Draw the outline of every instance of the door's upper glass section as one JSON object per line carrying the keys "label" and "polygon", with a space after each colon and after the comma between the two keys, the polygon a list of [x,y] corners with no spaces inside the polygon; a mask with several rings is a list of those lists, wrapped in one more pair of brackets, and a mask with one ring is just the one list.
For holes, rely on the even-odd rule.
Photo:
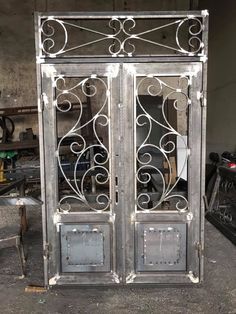
{"label": "door's upper glass section", "polygon": [[189,118],[189,108],[191,104],[189,93],[190,79],[186,76],[149,76],[137,77],[136,82],[136,111],[135,142],[136,158],[135,162],[136,184],[136,204],[138,210],[172,210],[185,211],[188,207],[188,140]]}
{"label": "door's upper glass section", "polygon": [[69,77],[63,76],[55,77],[53,85],[54,87],[54,103],[57,114],[57,155],[59,170],[59,207],[62,210],[77,211],[104,211],[110,209],[110,193],[109,182],[110,174],[109,131],[110,127],[109,114],[109,97],[107,77],[99,77],[95,75],[87,77]]}

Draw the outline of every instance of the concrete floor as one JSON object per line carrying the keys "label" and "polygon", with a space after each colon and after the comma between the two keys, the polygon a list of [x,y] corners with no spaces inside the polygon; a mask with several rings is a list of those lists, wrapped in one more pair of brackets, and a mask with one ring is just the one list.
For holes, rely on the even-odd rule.
{"label": "concrete floor", "polygon": [[231,314],[236,313],[236,247],[211,225],[206,221],[205,278],[205,282],[201,287],[187,288],[95,288],[71,288],[52,290],[42,294],[25,293],[24,288],[29,284],[38,285],[43,284],[42,269],[42,254],[40,216],[39,211],[32,208],[29,212],[29,221],[30,227],[25,239],[25,244],[28,249],[27,278],[23,280],[16,278],[19,273],[17,256],[14,249],[5,249],[0,252],[0,314],[15,313],[33,314],[40,313],[59,313],[63,314],[68,313],[89,313],[114,314],[119,313],[124,314],[133,313],[166,313],[170,314],[175,313],[204,313],[211,314],[224,313]]}

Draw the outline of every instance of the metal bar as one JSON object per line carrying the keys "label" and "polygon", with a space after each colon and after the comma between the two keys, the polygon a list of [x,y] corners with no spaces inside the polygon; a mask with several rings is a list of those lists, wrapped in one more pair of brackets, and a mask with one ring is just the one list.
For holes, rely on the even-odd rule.
{"label": "metal bar", "polygon": [[26,178],[21,178],[23,179],[19,179],[15,181],[0,186],[0,195],[1,195],[5,194],[9,192],[13,189],[16,188],[21,189],[21,186],[24,185],[25,179]]}
{"label": "metal bar", "polygon": [[36,114],[38,113],[37,106],[25,106],[21,107],[6,107],[0,108],[0,115],[3,116],[13,116],[17,115],[34,114],[34,113]]}
{"label": "metal bar", "polygon": [[113,57],[109,55],[99,55],[93,54],[95,55],[71,55],[61,56],[53,58],[47,58],[45,55],[40,57],[37,62],[53,64],[54,63],[75,63],[79,62],[84,63],[82,62],[95,63],[103,62],[118,63],[132,63],[136,61],[139,62],[156,62],[161,61],[159,62],[174,61],[172,62],[179,61],[184,61],[188,62],[193,61],[201,61],[203,54],[197,54],[193,56],[189,55],[173,54],[175,55],[169,54],[162,54],[164,55],[156,54],[140,55],[132,57],[128,57],[122,56]]}
{"label": "metal bar", "polygon": [[152,55],[136,57],[121,57],[113,58],[109,57],[106,55],[102,56],[98,55],[99,56],[90,55],[92,56],[88,56],[74,57],[75,56],[49,59],[42,59],[42,63],[54,65],[52,64],[65,64],[94,63],[121,63],[119,64],[128,63],[132,63],[136,62],[141,63],[154,63],[161,62],[159,63],[172,62],[197,62],[201,61],[201,56],[183,56],[179,57],[175,55],[176,56],[160,56]]}
{"label": "metal bar", "polygon": [[[169,285],[194,285],[190,278],[192,277],[187,274],[175,273],[163,273],[155,274],[138,274],[131,278],[129,284],[134,285],[138,284],[147,285],[151,285],[155,284],[168,286]],[[106,285],[117,285],[114,280],[114,278],[112,275],[108,274],[103,277],[103,281],[101,284],[101,275],[95,274],[90,274],[90,276],[86,276],[85,274],[80,274],[72,275],[60,274],[62,275],[55,279],[50,281],[54,284],[61,285],[79,285],[79,282],[83,282],[85,286],[86,285],[92,286],[97,285],[101,286]]]}
{"label": "metal bar", "polygon": [[18,150],[25,149],[37,148],[39,145],[39,141],[37,140],[33,140],[29,141],[25,140],[26,141],[19,141],[8,143],[0,143],[0,151]]}
{"label": "metal bar", "polygon": [[201,126],[201,101],[199,96],[202,90],[202,64],[198,63],[195,70],[196,76],[192,80],[192,84],[190,88],[190,95],[191,103],[190,108],[189,131],[188,135],[189,137],[189,145],[190,153],[188,171],[188,177],[189,187],[188,191],[190,203],[190,207],[189,210],[192,215],[192,219],[189,223],[189,231],[188,236],[189,240],[188,251],[188,259],[192,258],[190,263],[189,261],[189,271],[192,271],[196,277],[200,278],[200,264],[199,253],[197,249],[197,246],[200,241],[201,236],[200,233],[201,202],[199,198],[201,191],[201,144],[201,138],[195,130],[200,130]]}
{"label": "metal bar", "polygon": [[[45,152],[44,137],[43,114],[43,107],[41,95],[42,95],[42,83],[41,78],[42,76],[40,63],[36,61],[36,66],[37,88],[37,95],[38,115],[39,135],[40,133],[39,141],[40,163],[40,175],[41,189],[42,211],[42,222],[43,244],[44,249],[47,245],[48,241],[47,226],[47,216],[46,205],[45,184],[46,186],[45,179]],[[40,37],[39,33],[40,23],[40,18],[39,14],[35,13],[34,17],[35,37],[35,42],[36,56],[40,56]],[[44,285],[47,286],[48,284],[48,259],[45,257],[43,261],[44,265]]]}
{"label": "metal bar", "polygon": [[121,167],[120,163],[121,149],[121,143],[119,139],[120,131],[119,116],[122,97],[121,98],[122,87],[120,79],[121,72],[122,70],[120,64],[114,64],[113,68],[116,75],[111,75],[109,82],[110,89],[109,90],[111,94],[110,101],[109,111],[110,121],[111,126],[110,127],[111,132],[109,137],[110,155],[110,171],[111,175],[110,180],[110,190],[112,202],[112,216],[114,219],[113,244],[113,248],[112,252],[113,258],[113,271],[116,272],[118,277],[122,278],[123,271],[124,267],[124,235],[122,232],[123,221],[121,215],[123,209],[122,206],[121,192],[122,188],[122,183],[120,180]]}
{"label": "metal bar", "polygon": [[217,171],[217,176],[215,181],[211,197],[209,204],[209,207],[208,212],[212,212],[214,210],[214,206],[215,200],[217,196],[217,195],[219,192],[220,183],[221,179],[220,175]]}
{"label": "metal bar", "polygon": [[189,221],[185,213],[181,214],[176,211],[175,212],[169,211],[170,212],[165,211],[161,212],[162,211],[155,212],[149,211],[151,212],[144,213],[140,212],[136,212],[134,219],[137,222],[158,222],[162,221],[169,222],[171,216],[171,221],[187,223]]}
{"label": "metal bar", "polygon": [[135,75],[136,70],[133,64],[123,64],[123,92],[122,115],[121,114],[123,138],[122,142],[123,144],[122,151],[122,169],[123,167],[122,177],[123,207],[123,229],[125,240],[125,263],[124,274],[125,276],[124,283],[128,275],[135,272],[134,238],[135,234],[135,223],[134,219],[135,207],[135,169],[134,158],[135,154],[134,141],[135,108],[136,101],[134,101],[135,97]]}
{"label": "metal bar", "polygon": [[56,73],[53,68],[49,75],[47,65],[41,65],[42,77],[42,88],[44,95],[43,124],[44,139],[43,139],[45,147],[44,155],[45,169],[44,175],[45,191],[45,202],[47,217],[47,231],[48,237],[53,244],[49,266],[49,274],[52,275],[59,272],[60,266],[60,258],[59,240],[58,235],[56,230],[56,226],[53,221],[53,216],[57,210],[58,204],[58,168],[56,156],[57,146],[57,137],[56,116],[56,112],[55,108],[53,104],[54,96],[54,91],[52,87],[52,81],[53,77]]}
{"label": "metal bar", "polygon": [[111,216],[110,213],[93,213],[95,212],[87,213],[76,213],[71,212],[67,213],[62,213],[56,214],[56,219],[57,223],[72,223],[70,222],[77,223],[81,223],[100,222],[107,223],[111,220]]}
{"label": "metal bar", "polygon": [[188,274],[176,273],[171,274],[166,272],[165,273],[153,274],[137,274],[129,284],[134,284],[132,285],[139,284],[145,284],[150,285],[155,284],[168,286],[166,285],[173,285],[177,284],[178,286],[182,284],[186,285],[190,284],[194,284],[193,283],[189,277]]}
{"label": "metal bar", "polygon": [[[207,14],[203,19],[204,30],[202,39],[204,44],[204,53],[206,57],[205,62],[202,63],[202,81],[203,79],[202,86],[202,97],[201,102],[202,100],[201,119],[201,191],[200,200],[201,204],[200,231],[201,235],[200,240],[203,252],[204,250],[204,231],[205,209],[204,201],[205,189],[206,155],[206,131],[207,109],[207,70],[208,66],[207,62],[208,52],[208,41],[209,21],[209,17]],[[204,259],[202,255],[200,259],[200,281],[203,281],[204,271]]]}
{"label": "metal bar", "polygon": [[74,275],[64,274],[62,273],[61,275],[56,277],[52,277],[49,282],[50,287],[51,286],[58,285],[64,285],[62,286],[69,285],[79,285],[83,281],[83,285],[87,285],[91,286],[98,285],[104,286],[102,285],[117,285],[113,273],[106,273],[102,274],[102,273],[98,274],[94,273],[90,273],[82,274],[84,273],[79,274],[79,273]]}
{"label": "metal bar", "polygon": [[147,18],[159,18],[157,17],[164,18],[181,18],[186,17],[190,15],[193,15],[197,17],[202,17],[203,13],[203,11],[145,11],[140,14],[137,12],[129,12],[125,11],[117,12],[85,12],[58,12],[54,11],[56,12],[47,12],[49,13],[41,12],[37,12],[41,19],[51,17],[55,18],[76,19],[76,18],[83,19],[100,19],[116,17],[119,18],[134,17],[142,19]]}
{"label": "metal bar", "polygon": [[0,197],[0,206],[8,206],[6,207],[13,206],[13,207],[20,206],[37,206],[42,204],[42,202],[30,196],[22,196],[18,197]]}

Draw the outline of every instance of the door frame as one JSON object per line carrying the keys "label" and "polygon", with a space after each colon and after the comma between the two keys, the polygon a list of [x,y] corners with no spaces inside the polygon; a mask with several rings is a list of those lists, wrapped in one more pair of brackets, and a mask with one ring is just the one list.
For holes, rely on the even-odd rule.
{"label": "door frame", "polygon": [[[95,284],[112,284],[120,281],[119,276],[119,272],[121,272],[121,258],[116,255],[116,245],[121,248],[120,237],[116,238],[116,233],[123,234],[119,229],[122,225],[115,218],[120,211],[115,201],[115,196],[118,188],[115,184],[115,173],[120,171],[116,169],[120,167],[115,158],[120,149],[115,138],[119,126],[111,123],[109,135],[111,137],[109,141],[110,145],[109,151],[110,155],[109,165],[110,169],[110,186],[116,187],[116,189],[110,189],[110,197],[112,201],[110,212],[74,212],[70,213],[58,210],[58,187],[57,134],[57,127],[56,108],[54,104],[54,78],[62,76],[77,77],[79,68],[79,77],[89,77],[93,74],[107,78],[108,88],[108,108],[113,103],[118,103],[120,95],[116,92],[111,92],[111,90],[119,91],[119,81],[116,76],[120,66],[103,63],[94,65],[94,64],[79,65],[73,64],[44,64],[41,66],[42,76],[42,89],[44,96],[44,108],[42,114],[42,120],[43,124],[41,132],[51,136],[44,136],[44,162],[47,162],[47,170],[43,173],[45,192],[45,198],[44,202],[47,224],[46,229],[48,248],[49,261],[47,265],[47,270],[49,278],[49,285],[60,284],[91,284],[91,273],[93,277],[92,282]],[[87,224],[101,229],[109,239],[106,245],[108,251],[111,258],[110,272],[91,272],[71,274],[62,273],[61,260],[60,233],[70,224],[76,225]],[[117,115],[116,110],[109,110],[107,114],[110,114],[109,120],[114,122]]]}
{"label": "door frame", "polygon": [[[134,109],[136,102],[134,93],[136,76],[151,74],[161,76],[175,76],[183,74],[191,76],[193,87],[190,91],[190,96],[192,101],[190,118],[190,146],[192,150],[189,170],[192,177],[200,177],[201,142],[198,134],[191,131],[193,129],[199,129],[201,124],[201,103],[197,96],[201,86],[201,63],[140,63],[136,64],[130,63],[121,64],[117,63],[97,63],[95,69],[93,64],[80,65],[66,64],[42,65],[42,89],[47,98],[47,104],[43,111],[43,134],[52,134],[44,139],[44,145],[49,149],[43,153],[47,162],[47,170],[44,174],[45,182],[45,201],[47,216],[47,234],[50,258],[48,268],[49,278],[49,285],[60,284],[91,284],[91,274],[93,277],[92,284],[137,283],[172,283],[188,283],[192,280],[198,280],[200,276],[198,248],[197,244],[200,240],[199,212],[200,202],[200,181],[193,183],[190,179],[189,190],[191,208],[189,212],[184,213],[172,212],[135,212],[135,168],[131,166],[136,153],[134,149],[135,145],[134,140],[135,122]],[[56,111],[54,106],[53,83],[53,76],[78,76],[78,70],[81,77],[93,74],[110,77],[110,96],[109,105],[113,108],[110,112],[111,128],[111,145],[110,149],[111,159],[111,199],[115,199],[115,193],[119,194],[119,202],[112,202],[112,212],[94,213],[68,213],[58,212],[58,192],[56,186],[58,171],[57,159],[55,153],[57,149],[56,134]],[[111,266],[111,273],[87,273],[66,274],[61,273],[60,239],[61,227],[73,222],[75,224],[88,223],[109,225],[110,230]],[[138,246],[138,240],[137,233],[143,223],[164,223],[167,222],[186,224],[187,228],[187,266],[186,272],[178,273],[166,273],[164,277],[162,273],[138,272],[134,269],[137,265],[136,253]],[[114,183],[118,175],[119,184]],[[119,122],[113,125],[113,121]],[[191,167],[192,163],[196,167]]]}
{"label": "door frame", "polygon": [[[35,13],[35,38],[38,100],[38,110],[40,142],[40,147],[41,197],[43,202],[42,209],[42,217],[44,260],[44,278],[45,286],[49,286],[57,284],[80,284],[75,278],[70,277],[66,283],[59,280],[59,273],[56,272],[54,278],[50,281],[50,273],[48,269],[51,248],[47,230],[52,227],[52,224],[59,222],[58,214],[51,218],[47,210],[47,188],[45,174],[47,171],[48,149],[46,153],[45,137],[43,132],[44,124],[43,113],[45,109],[45,100],[42,93],[42,65],[48,65],[55,66],[58,64],[87,64],[105,63],[109,64],[114,63],[118,64],[141,63],[147,62],[151,64],[154,62],[161,63],[183,62],[184,63],[199,62],[202,66],[202,88],[198,93],[197,97],[201,105],[201,129],[200,158],[201,162],[200,175],[200,191],[199,202],[200,206],[198,216],[200,221],[198,232],[200,242],[196,244],[198,255],[200,258],[200,270],[198,274],[191,273],[187,274],[188,279],[188,283],[195,283],[202,282],[203,278],[203,260],[204,238],[204,202],[203,198],[205,191],[205,149],[206,127],[206,102],[207,80],[207,61],[208,39],[208,14],[207,10],[201,11],[184,11],[178,12],[174,11],[164,12],[146,12],[143,15],[138,12],[108,12],[104,13],[92,12],[61,12]],[[139,19],[163,19],[176,18],[180,21],[194,18],[201,19],[202,27],[202,35],[201,40],[203,44],[200,52],[191,52],[183,51],[179,54],[165,55],[161,55],[158,53],[151,55],[139,55],[138,53],[133,56],[122,55],[104,56],[100,56],[95,54],[90,56],[84,55],[77,55],[70,57],[62,57],[58,54],[54,55],[43,51],[42,40],[41,36],[42,32],[42,25],[46,19],[51,20],[57,19],[63,21],[63,19],[95,19],[128,19],[132,20]],[[114,276],[104,280],[102,284],[110,284],[112,279],[113,284],[117,284],[122,280],[131,283],[144,283],[146,280],[136,279],[135,273],[133,277],[132,268],[122,276]],[[119,107],[113,109],[115,114],[121,110],[125,116],[121,100],[123,96],[123,92],[120,88],[120,94],[116,96]],[[127,266],[123,257],[119,257],[117,260],[118,269],[123,269]],[[176,276],[171,276],[167,283],[187,283],[184,281],[179,281],[174,278]],[[121,220],[117,224],[122,228],[122,234],[129,233],[127,229],[127,225],[122,225]],[[119,188],[120,198],[123,203],[126,196],[122,188]],[[126,244],[123,238],[119,243],[119,249],[124,250]],[[166,284],[166,274],[160,277],[160,284]],[[63,220],[66,222],[68,218],[67,214],[63,214]],[[96,278],[93,273],[92,277],[95,284],[97,283]],[[163,215],[158,215],[161,221]],[[128,274],[132,275],[127,280]],[[119,149],[118,144],[115,149]],[[120,86],[117,80],[117,86]],[[122,217],[123,220],[128,217]],[[90,285],[91,281],[86,283]],[[152,219],[152,215],[148,216]]]}
{"label": "door frame", "polygon": [[[199,180],[188,180],[188,197],[190,209],[183,213],[175,211],[170,212],[166,211],[153,212],[135,211],[134,206],[134,198],[131,196],[136,194],[134,180],[124,181],[126,187],[124,193],[124,206],[128,209],[125,211],[126,233],[126,262],[125,269],[126,277],[125,282],[131,284],[139,283],[146,284],[188,284],[191,282],[199,282],[202,275],[201,260],[202,256],[199,253],[199,243],[201,243],[201,225],[200,221],[201,215],[201,186],[202,182],[200,178],[201,164],[201,138],[196,130],[200,130],[201,126],[201,114],[202,110],[200,97],[198,97],[199,93],[202,89],[202,64],[198,62],[186,63],[175,62],[169,63],[161,62],[163,63],[146,63],[124,64],[124,70],[128,74],[124,76],[124,99],[129,103],[136,104],[136,97],[133,92],[135,89],[135,83],[134,76],[143,76],[151,73],[154,76],[180,76],[183,72],[187,76],[189,75],[192,82],[189,95],[191,101],[189,117],[189,146],[188,177],[199,178]],[[139,272],[135,271],[135,264],[137,266],[138,235],[140,227],[144,224],[155,224],[167,223],[181,223],[186,225],[187,253],[186,272],[153,272],[149,271]],[[135,178],[135,167],[130,167],[130,160],[134,160],[135,153],[134,149],[135,145],[133,138],[136,136],[128,131],[123,137],[126,139],[123,154],[126,156],[124,160],[124,167],[127,177],[131,178]],[[133,109],[136,105],[132,106],[123,106],[123,116],[126,117],[125,122],[128,126],[125,130],[132,128],[135,132],[135,114]],[[133,146],[133,150],[129,148]]]}

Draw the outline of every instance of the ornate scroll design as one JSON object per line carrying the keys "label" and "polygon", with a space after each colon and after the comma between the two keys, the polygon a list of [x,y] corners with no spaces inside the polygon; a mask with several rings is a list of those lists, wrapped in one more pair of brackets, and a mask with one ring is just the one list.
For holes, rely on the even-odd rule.
{"label": "ornate scroll design", "polygon": [[[106,33],[98,30],[82,26],[65,20],[52,17],[49,17],[43,21],[40,28],[41,38],[41,43],[40,48],[47,58],[58,57],[69,52],[72,52],[86,46],[97,44],[98,42],[109,41],[107,48],[110,56],[114,57],[119,56],[131,56],[140,54],[136,49],[135,42],[141,41],[141,42],[150,44],[154,47],[164,48],[173,53],[178,53],[181,55],[195,55],[202,54],[204,46],[202,39],[203,25],[201,19],[193,16],[187,16],[186,18],[178,19],[168,23],[139,32],[135,32],[136,26],[136,20],[132,17],[123,18],[113,17],[108,21],[108,26],[111,31]],[[165,29],[172,26],[176,26],[175,33],[175,45],[169,45],[162,42],[155,41],[155,39],[150,39],[144,37],[151,34],[155,38],[154,32]],[[91,34],[98,35],[99,38],[69,47],[70,32],[69,27],[80,30],[86,31]],[[63,40],[59,43],[61,47],[56,47],[58,43],[56,37],[58,32],[61,28]],[[184,47],[180,40],[185,36],[186,38],[186,42],[185,44],[188,48]],[[160,55],[157,50],[153,49],[153,55]],[[153,19],[153,24],[155,23],[155,19]],[[76,54],[82,56],[83,54]]]}
{"label": "ornate scroll design", "polygon": [[[109,168],[109,161],[110,157],[108,148],[104,145],[98,135],[97,130],[98,125],[103,128],[108,128],[109,132],[109,117],[104,112],[106,111],[108,104],[108,96],[109,94],[106,82],[101,78],[91,75],[91,77],[85,78],[73,86],[69,88],[66,87],[66,81],[64,77],[59,77],[55,79],[54,84],[57,93],[54,104],[58,111],[68,113],[72,108],[72,101],[79,105],[78,113],[78,117],[76,121],[69,131],[60,139],[57,148],[57,156],[59,168],[68,186],[73,194],[63,196],[59,201],[59,209],[63,211],[69,211],[71,207],[68,201],[70,199],[77,201],[88,209],[98,212],[107,210],[111,204],[109,193],[97,193],[94,197],[96,202],[91,202],[89,199],[85,189],[85,180],[92,175],[95,179],[96,184],[100,186],[109,182],[110,177]],[[87,97],[93,97],[97,94],[98,90],[96,83],[100,84],[99,90],[102,91],[105,96],[96,112],[89,121],[82,123],[83,108],[83,104],[78,92],[78,88],[82,94]],[[61,155],[60,153],[64,141],[73,139],[69,146],[70,151],[76,156],[76,160],[73,166],[73,178],[68,177],[62,165]],[[88,153],[91,154],[89,168],[79,175],[77,170],[84,156]],[[81,131],[90,124],[92,124],[93,134],[94,139],[86,142],[86,138],[83,136]],[[89,88],[90,93],[89,94],[87,88]]]}
{"label": "ornate scroll design", "polygon": [[[175,206],[178,211],[186,211],[188,207],[188,201],[185,196],[175,192],[175,188],[178,183],[186,165],[187,165],[188,155],[188,147],[183,137],[169,122],[166,115],[165,110],[169,99],[175,99],[173,103],[174,109],[178,111],[186,111],[191,103],[191,101],[188,96],[188,87],[190,84],[190,80],[185,76],[178,77],[178,86],[176,87],[166,83],[158,77],[150,75],[141,79],[140,80],[137,85],[136,94],[137,105],[141,110],[142,113],[136,117],[136,133],[137,131],[137,127],[146,127],[148,130],[146,137],[136,151],[136,162],[137,166],[136,171],[137,186],[139,183],[142,187],[150,182],[154,173],[157,178],[158,176],[159,186],[159,197],[154,206],[149,206],[148,210],[153,210],[157,209],[159,205],[166,201],[177,200]],[[173,185],[171,184],[173,172],[169,159],[169,154],[173,152],[176,148],[175,141],[169,138],[174,138],[173,137],[181,139],[185,148],[185,157],[182,168],[180,172],[179,177]],[[145,110],[144,106],[139,97],[140,93],[139,90],[151,96],[158,96],[163,95],[163,88],[169,91],[168,92],[163,99],[161,109],[162,119],[157,120]],[[136,201],[138,208],[142,210],[147,210],[147,204],[150,204],[151,198],[149,192],[137,192]],[[158,153],[168,166],[168,183],[166,183],[162,170],[157,167],[153,158],[153,154],[154,152]],[[161,137],[158,144],[149,143],[152,129],[155,124],[161,127],[164,133]],[[182,101],[180,106],[180,96]]]}
{"label": "ornate scroll design", "polygon": [[222,222],[223,223],[231,226],[235,228],[236,227],[235,214],[234,215],[236,203],[235,195],[236,189],[235,182],[236,181],[226,177],[228,176],[224,174],[221,178],[217,193],[216,193],[213,207],[212,209],[212,213],[216,215]]}

